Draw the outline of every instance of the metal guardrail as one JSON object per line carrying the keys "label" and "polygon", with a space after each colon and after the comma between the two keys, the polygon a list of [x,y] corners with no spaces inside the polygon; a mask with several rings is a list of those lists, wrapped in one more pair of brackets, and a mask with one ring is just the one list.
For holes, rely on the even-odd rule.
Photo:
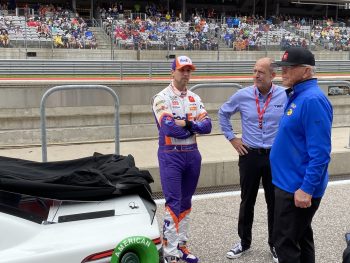
{"label": "metal guardrail", "polygon": [[193,86],[188,90],[193,91],[194,91],[201,88],[215,88],[213,89],[220,88],[234,88],[239,89],[243,88],[243,86],[237,83],[209,83],[207,84],[197,84]]}
{"label": "metal guardrail", "polygon": [[[171,67],[171,61],[122,61],[100,60],[83,60],[79,61],[57,60],[30,60],[0,60],[0,75],[45,75],[49,74],[56,75],[112,75],[119,76],[121,80],[124,76],[137,75],[149,76],[150,80],[154,75],[168,75]],[[255,61],[194,61],[197,67],[196,74],[205,74],[209,75],[216,74],[222,74],[226,75],[235,74],[251,74]],[[350,61],[346,60],[342,61],[316,61],[316,72],[327,72],[331,73],[346,72],[350,72]]]}
{"label": "metal guardrail", "polygon": [[[342,85],[346,86],[350,88],[350,81],[330,81],[324,80],[326,81],[318,80],[318,84],[324,84],[328,85],[329,84]],[[345,148],[350,149],[350,130],[349,133],[349,140],[348,145],[345,146]]]}
{"label": "metal guardrail", "polygon": [[[324,81],[318,80],[318,84],[327,84],[325,85],[329,84],[342,85],[346,86],[350,88],[350,81]],[[350,149],[350,130],[349,133],[349,141],[347,146],[345,146],[345,148]]]}
{"label": "metal guardrail", "polygon": [[53,93],[57,91],[67,90],[82,89],[95,89],[107,91],[114,99],[115,115],[115,119],[114,123],[115,127],[115,154],[119,154],[120,150],[119,126],[119,98],[113,89],[103,85],[63,85],[61,86],[57,86],[53,87],[46,91],[42,97],[40,107],[40,116],[41,132],[42,154],[42,161],[45,162],[47,161],[47,147],[46,124],[46,120],[45,107],[47,98]]}
{"label": "metal guardrail", "polygon": [[[0,75],[15,75],[50,74],[68,74],[72,75],[97,74],[99,75],[110,74],[122,77],[125,75],[143,75],[150,76],[150,78],[155,75],[169,75],[171,68],[171,61],[107,61],[109,60],[79,61],[53,60],[0,60]],[[197,68],[196,73],[217,74],[226,74],[251,72],[255,62],[233,62],[227,61],[223,63],[219,63],[210,61],[200,61],[196,63]]]}
{"label": "metal guardrail", "polygon": [[[211,83],[207,84],[197,84],[191,87],[189,90],[194,91],[201,88],[215,88],[213,89],[220,88],[234,88],[239,89],[243,88],[243,86],[237,83]],[[345,81],[339,80],[334,81],[322,80],[318,80],[318,84],[323,84],[330,85],[328,84],[337,85],[342,85],[346,86],[350,88],[350,81]],[[349,133],[349,144],[344,148],[350,149],[350,130]]]}
{"label": "metal guardrail", "polygon": [[350,88],[350,81],[336,80],[329,80],[331,81],[325,80],[318,80],[317,83],[320,84],[326,84],[326,85],[330,84],[334,84],[338,85],[338,84],[342,85],[347,86]]}

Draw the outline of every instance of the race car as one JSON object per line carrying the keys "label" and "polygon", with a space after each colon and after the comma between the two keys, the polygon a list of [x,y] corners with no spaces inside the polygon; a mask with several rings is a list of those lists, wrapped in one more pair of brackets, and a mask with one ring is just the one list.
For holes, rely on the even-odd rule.
{"label": "race car", "polygon": [[86,263],[90,262],[97,263],[107,262],[118,263],[157,263],[161,261],[161,239],[157,220],[155,216],[157,206],[151,196],[149,184],[153,180],[150,174],[135,167],[133,156],[107,155],[97,155],[90,157],[66,161],[42,163],[4,157],[0,157],[0,262],[13,263]]}

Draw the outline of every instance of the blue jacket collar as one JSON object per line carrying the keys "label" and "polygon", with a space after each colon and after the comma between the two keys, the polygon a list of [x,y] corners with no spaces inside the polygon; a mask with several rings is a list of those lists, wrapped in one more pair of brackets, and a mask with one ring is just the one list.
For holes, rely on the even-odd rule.
{"label": "blue jacket collar", "polygon": [[293,88],[294,94],[298,94],[309,88],[311,86],[317,86],[317,78],[311,78],[298,83],[293,86]]}

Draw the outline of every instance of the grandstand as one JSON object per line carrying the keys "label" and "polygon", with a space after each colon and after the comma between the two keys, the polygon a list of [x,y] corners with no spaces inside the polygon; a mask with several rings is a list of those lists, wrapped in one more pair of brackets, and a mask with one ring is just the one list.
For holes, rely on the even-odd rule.
{"label": "grandstand", "polygon": [[2,47],[32,47],[47,48],[51,47],[60,48],[96,48],[96,40],[92,32],[89,30],[85,21],[70,10],[44,6],[40,6],[37,13],[18,15],[18,9],[16,10],[16,14],[12,14],[7,10],[7,15],[0,16],[0,25],[3,37],[6,37],[8,43],[2,43]]}
{"label": "grandstand", "polygon": [[[255,0],[244,1],[244,4],[237,1],[209,1],[182,1],[182,5],[174,1],[169,0],[166,7],[163,1],[157,1],[146,4],[142,1],[129,1],[124,4],[120,1],[113,4],[102,2],[73,1],[70,5],[59,1],[55,5],[42,2],[42,4],[17,1],[14,6],[0,5],[0,47],[15,49],[19,51],[0,49],[0,57],[9,58],[14,54],[14,58],[33,57],[46,50],[46,55],[38,58],[49,58],[50,51],[53,59],[58,53],[74,59],[89,57],[88,53],[79,52],[72,57],[72,52],[61,52],[60,49],[77,49],[98,50],[95,54],[110,54],[111,59],[117,58],[114,54],[120,50],[132,50],[138,52],[136,58],[140,58],[139,51],[167,51],[167,55],[163,58],[176,51],[248,51],[282,51],[291,46],[300,46],[317,51],[327,50],[332,51],[348,51],[350,43],[350,26],[345,17],[344,4],[339,1],[333,5],[323,5],[321,1],[319,6],[308,8],[311,15],[318,10],[318,19],[314,20],[309,16],[303,18],[303,3],[294,4],[288,1],[289,7],[298,7],[295,12],[301,16],[292,16],[280,14],[286,4],[283,0],[277,1],[280,8],[274,13],[265,8],[262,17],[256,14],[260,9],[255,8],[259,1]],[[323,11],[330,15],[334,13],[334,17],[325,17]],[[186,15],[183,9],[184,5],[189,10]],[[243,15],[243,10],[252,12]]]}

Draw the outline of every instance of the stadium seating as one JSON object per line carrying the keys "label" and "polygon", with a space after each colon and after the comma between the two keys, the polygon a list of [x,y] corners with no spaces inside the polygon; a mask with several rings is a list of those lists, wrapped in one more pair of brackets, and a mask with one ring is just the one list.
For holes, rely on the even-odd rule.
{"label": "stadium seating", "polygon": [[[93,33],[88,28],[83,18],[77,17],[75,13],[70,10],[62,9],[49,8],[46,6],[42,6],[37,16],[30,16],[30,17],[11,15],[0,16],[0,26],[1,34],[0,39],[1,41],[6,31],[9,41],[8,47],[27,47],[46,48],[50,47],[73,48],[96,48],[97,44]],[[5,46],[2,42],[0,41],[1,46]]]}
{"label": "stadium seating", "polygon": [[[239,16],[226,17],[218,21],[195,14],[189,21],[185,22],[173,15],[160,13],[155,6],[151,5],[146,8],[147,14],[138,13],[125,15],[117,11],[112,7],[107,10],[101,9],[100,13],[101,25],[104,29],[106,34],[111,38],[115,48],[123,49],[156,50],[206,50],[231,49],[237,51],[270,49],[268,50],[283,50],[292,46],[297,46],[326,49],[333,51],[349,51],[350,39],[350,27],[334,23],[331,19],[325,20],[312,21],[312,25],[306,25],[306,19],[302,18],[281,17],[265,20],[257,16],[253,17]],[[97,41],[93,32],[89,30],[86,22],[73,11],[55,7],[51,5],[44,5],[39,8],[38,15],[28,17],[12,15],[2,9],[0,19],[0,47],[66,48],[97,48]]]}

